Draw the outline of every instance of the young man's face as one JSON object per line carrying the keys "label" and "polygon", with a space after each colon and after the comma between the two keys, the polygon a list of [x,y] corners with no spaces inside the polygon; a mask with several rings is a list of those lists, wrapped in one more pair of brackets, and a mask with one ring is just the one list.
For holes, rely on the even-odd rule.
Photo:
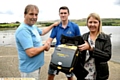
{"label": "young man's face", "polygon": [[38,14],[38,10],[34,9],[30,9],[27,14],[24,14],[25,22],[26,24],[30,25],[30,26],[35,24],[37,22]]}
{"label": "young man's face", "polygon": [[67,9],[61,9],[59,12],[59,14],[61,21],[65,21],[69,19],[68,18],[69,14]]}

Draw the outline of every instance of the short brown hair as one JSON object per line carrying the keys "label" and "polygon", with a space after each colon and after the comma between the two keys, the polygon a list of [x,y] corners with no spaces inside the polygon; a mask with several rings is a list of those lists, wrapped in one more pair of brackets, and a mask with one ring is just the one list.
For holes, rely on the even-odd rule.
{"label": "short brown hair", "polygon": [[69,12],[67,13],[70,13],[69,10],[69,9],[67,6],[63,6],[59,8],[59,13],[61,9],[65,9]]}
{"label": "short brown hair", "polygon": [[35,5],[30,4],[26,6],[24,12],[24,14],[27,14],[28,13],[30,9],[36,9],[39,13],[39,10],[37,6]]}

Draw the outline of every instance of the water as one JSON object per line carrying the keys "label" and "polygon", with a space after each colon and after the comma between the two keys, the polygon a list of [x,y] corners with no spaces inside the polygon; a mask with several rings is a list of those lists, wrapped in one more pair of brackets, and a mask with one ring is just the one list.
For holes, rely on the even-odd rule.
{"label": "water", "polygon": [[[112,49],[112,55],[113,53],[111,61],[112,60],[118,62],[120,62],[120,57],[119,59],[120,53],[119,55],[120,49],[119,51],[120,47],[120,39],[119,41],[120,37],[120,26],[103,26],[103,32],[107,34],[113,34],[111,35]],[[15,30],[6,30],[4,31],[0,31],[0,46],[15,46],[15,40],[14,36]],[[82,34],[89,31],[87,27],[80,27],[81,34]],[[43,42],[44,41],[48,39],[50,34],[50,31],[49,33],[43,36],[42,37]]]}
{"label": "water", "polygon": [[6,30],[4,31],[0,31],[0,46],[15,46],[15,40],[14,36],[15,30]]}

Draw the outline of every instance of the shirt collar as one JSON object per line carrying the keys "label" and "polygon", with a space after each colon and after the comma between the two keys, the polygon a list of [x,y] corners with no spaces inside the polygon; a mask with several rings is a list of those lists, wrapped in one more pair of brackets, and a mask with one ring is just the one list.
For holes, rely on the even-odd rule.
{"label": "shirt collar", "polygon": [[[69,20],[66,28],[69,27],[70,27],[70,22]],[[61,23],[57,26],[60,26],[62,29],[62,22],[59,22]]]}

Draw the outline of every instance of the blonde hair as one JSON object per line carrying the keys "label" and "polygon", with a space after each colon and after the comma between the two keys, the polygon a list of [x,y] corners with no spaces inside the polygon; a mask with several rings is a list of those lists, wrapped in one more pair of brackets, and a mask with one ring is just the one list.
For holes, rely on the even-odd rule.
{"label": "blonde hair", "polygon": [[89,14],[89,16],[87,18],[87,24],[90,17],[92,17],[99,21],[99,26],[98,33],[99,35],[102,31],[102,21],[100,17],[97,13],[93,13]]}

